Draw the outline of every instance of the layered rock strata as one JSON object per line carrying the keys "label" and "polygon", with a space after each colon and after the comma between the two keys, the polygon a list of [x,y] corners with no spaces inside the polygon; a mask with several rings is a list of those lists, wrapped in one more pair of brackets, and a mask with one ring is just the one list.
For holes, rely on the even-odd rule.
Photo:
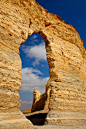
{"label": "layered rock strata", "polygon": [[48,114],[46,118],[45,124],[58,124],[58,125],[62,124],[66,125],[75,124],[86,124],[86,54],[85,50],[83,46],[83,42],[80,38],[79,34],[73,26],[64,22],[60,20],[60,17],[56,14],[48,13],[48,11],[42,7],[34,0],[0,0],[0,129],[8,125],[15,125],[19,123],[19,127],[22,120],[22,126],[25,122],[31,125],[31,122],[25,118],[19,110],[20,106],[20,101],[19,92],[21,85],[21,60],[19,54],[19,48],[21,44],[25,42],[28,37],[32,35],[32,33],[39,33],[42,38],[44,39],[46,48],[48,65],[49,65],[50,83],[50,89],[49,106],[49,110]]}
{"label": "layered rock strata", "polygon": [[46,94],[44,94],[46,93],[42,94],[38,91],[34,89],[33,94],[33,102],[31,112],[42,110],[44,109],[45,102],[46,98]]}
{"label": "layered rock strata", "polygon": [[46,85],[46,89],[44,94],[42,94],[38,91],[35,89],[34,88],[33,95],[33,102],[31,112],[42,110],[48,111],[49,110],[48,106],[49,106],[50,92],[50,79],[49,79],[47,84]]}

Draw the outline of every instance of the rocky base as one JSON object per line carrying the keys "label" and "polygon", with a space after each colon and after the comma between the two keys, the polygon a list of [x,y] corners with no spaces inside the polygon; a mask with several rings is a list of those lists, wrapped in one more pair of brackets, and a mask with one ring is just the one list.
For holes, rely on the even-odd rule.
{"label": "rocky base", "polygon": [[[86,114],[82,113],[82,114],[71,112],[72,113],[65,112],[61,112],[61,113],[53,111],[49,112],[49,113],[47,111],[43,110],[35,112],[32,113],[26,114],[25,113],[25,117],[21,112],[13,113],[12,112],[8,115],[6,112],[3,117],[4,119],[7,115],[7,117],[11,115],[11,120],[10,117],[6,120],[0,121],[0,129],[86,129]],[[17,119],[12,119],[14,117],[16,116],[19,118]],[[48,118],[49,114],[52,115],[52,117],[50,118]],[[45,121],[45,124],[49,124],[47,125],[40,124],[43,123],[43,122]],[[46,114],[47,115],[47,119],[46,116]],[[22,116],[21,117],[21,118],[18,117]],[[1,113],[0,116],[1,118]],[[41,115],[41,119],[40,117]],[[46,122],[45,120],[46,118]],[[55,122],[55,126],[54,124]],[[47,114],[48,113],[48,116]]]}
{"label": "rocky base", "polygon": [[23,114],[19,111],[17,112],[10,112],[0,113],[0,129],[14,129],[18,127],[19,129],[23,127],[27,127],[32,126],[31,120],[30,122],[27,118],[26,120],[26,117],[23,115],[25,114]]}
{"label": "rocky base", "polygon": [[3,127],[0,129],[86,129],[86,125],[78,125],[80,126],[76,125],[51,125],[37,126],[31,126],[27,125],[25,126],[19,125],[21,126],[17,125],[10,125],[10,123],[7,127]]}
{"label": "rocky base", "polygon": [[86,125],[86,113],[72,112],[63,112],[53,111],[49,111],[46,119],[45,124],[48,124],[55,125],[53,124],[58,125],[74,125],[72,124],[77,125]]}
{"label": "rocky base", "polygon": [[31,126],[28,120],[25,121],[25,120],[22,121],[21,119],[20,121],[16,122],[18,121],[14,122],[16,121],[12,121],[12,123],[7,123],[3,124],[5,123],[1,124],[0,125],[0,129],[26,129],[30,127],[32,127],[32,124]]}

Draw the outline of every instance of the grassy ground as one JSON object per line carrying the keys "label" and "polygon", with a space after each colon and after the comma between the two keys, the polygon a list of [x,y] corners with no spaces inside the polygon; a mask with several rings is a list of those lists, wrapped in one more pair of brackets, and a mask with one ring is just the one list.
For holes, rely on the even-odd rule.
{"label": "grassy ground", "polygon": [[22,114],[26,114],[31,113],[31,110],[25,110],[20,112],[24,113]]}

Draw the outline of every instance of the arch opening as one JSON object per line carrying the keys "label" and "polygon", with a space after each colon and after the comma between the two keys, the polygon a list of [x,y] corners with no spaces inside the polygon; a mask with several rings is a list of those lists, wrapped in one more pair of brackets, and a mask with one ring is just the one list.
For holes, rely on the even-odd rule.
{"label": "arch opening", "polygon": [[[25,43],[21,44],[19,51],[20,51],[20,56],[22,63],[22,68],[21,72],[22,74],[21,85],[21,89],[19,93],[20,95],[21,105],[20,110],[27,113],[30,112],[31,109],[35,109],[31,111],[42,110],[44,108],[43,104],[41,105],[40,103],[46,103],[42,100],[44,99],[43,97],[41,101],[39,98],[39,103],[37,99],[44,95],[45,97],[45,87],[49,79],[49,68],[46,56],[45,43],[43,39],[39,34],[40,33],[34,33],[29,37],[28,38]],[[33,97],[33,91],[35,92],[35,94]],[[37,90],[34,91],[34,89],[35,89]],[[34,98],[35,95],[36,98]],[[39,95],[40,97],[37,96]],[[32,101],[36,101],[34,102]],[[37,104],[36,102],[37,101]],[[34,104],[35,103],[35,106]],[[33,107],[32,105],[33,104]],[[41,106],[43,107],[40,107]]]}

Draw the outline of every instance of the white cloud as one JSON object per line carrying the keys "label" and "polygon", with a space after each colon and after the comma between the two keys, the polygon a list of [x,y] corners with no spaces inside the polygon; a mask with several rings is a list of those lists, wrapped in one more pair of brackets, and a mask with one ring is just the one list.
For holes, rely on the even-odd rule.
{"label": "white cloud", "polygon": [[26,102],[28,101],[22,101],[21,99],[21,105],[20,110],[31,110],[32,105],[32,101]]}
{"label": "white cloud", "polygon": [[42,74],[44,73],[40,73],[42,72],[37,69],[34,69],[30,67],[30,69],[28,66],[27,68],[23,68],[22,71],[22,76],[25,74],[29,74],[34,73],[38,74]]}
{"label": "white cloud", "polygon": [[39,61],[41,61],[39,59],[35,59],[35,60],[32,64],[33,66],[38,65],[39,65]]}
{"label": "white cloud", "polygon": [[39,70],[31,68],[27,67],[29,68],[23,68],[22,71],[21,88],[21,91],[24,91],[33,92],[34,89],[38,90],[42,93],[46,92],[45,91],[45,85],[46,85],[49,78],[49,77],[42,78],[38,76],[38,74],[42,74]]}
{"label": "white cloud", "polygon": [[39,37],[36,35],[32,35],[34,36],[30,37],[29,43],[31,44],[35,44],[35,43],[40,41],[37,39]]}
{"label": "white cloud", "polygon": [[33,35],[31,38],[31,40],[35,40],[37,37],[37,35]]}
{"label": "white cloud", "polygon": [[32,104],[32,101],[27,102],[29,101],[25,101],[21,100],[21,103],[24,104]]}
{"label": "white cloud", "polygon": [[33,63],[34,66],[39,64],[39,61],[44,60],[46,60],[46,56],[45,43],[43,42],[38,45],[32,46],[31,47],[29,46],[27,47],[23,46],[22,50],[23,50],[25,54],[26,52],[26,56],[31,58],[35,58],[35,61]]}

